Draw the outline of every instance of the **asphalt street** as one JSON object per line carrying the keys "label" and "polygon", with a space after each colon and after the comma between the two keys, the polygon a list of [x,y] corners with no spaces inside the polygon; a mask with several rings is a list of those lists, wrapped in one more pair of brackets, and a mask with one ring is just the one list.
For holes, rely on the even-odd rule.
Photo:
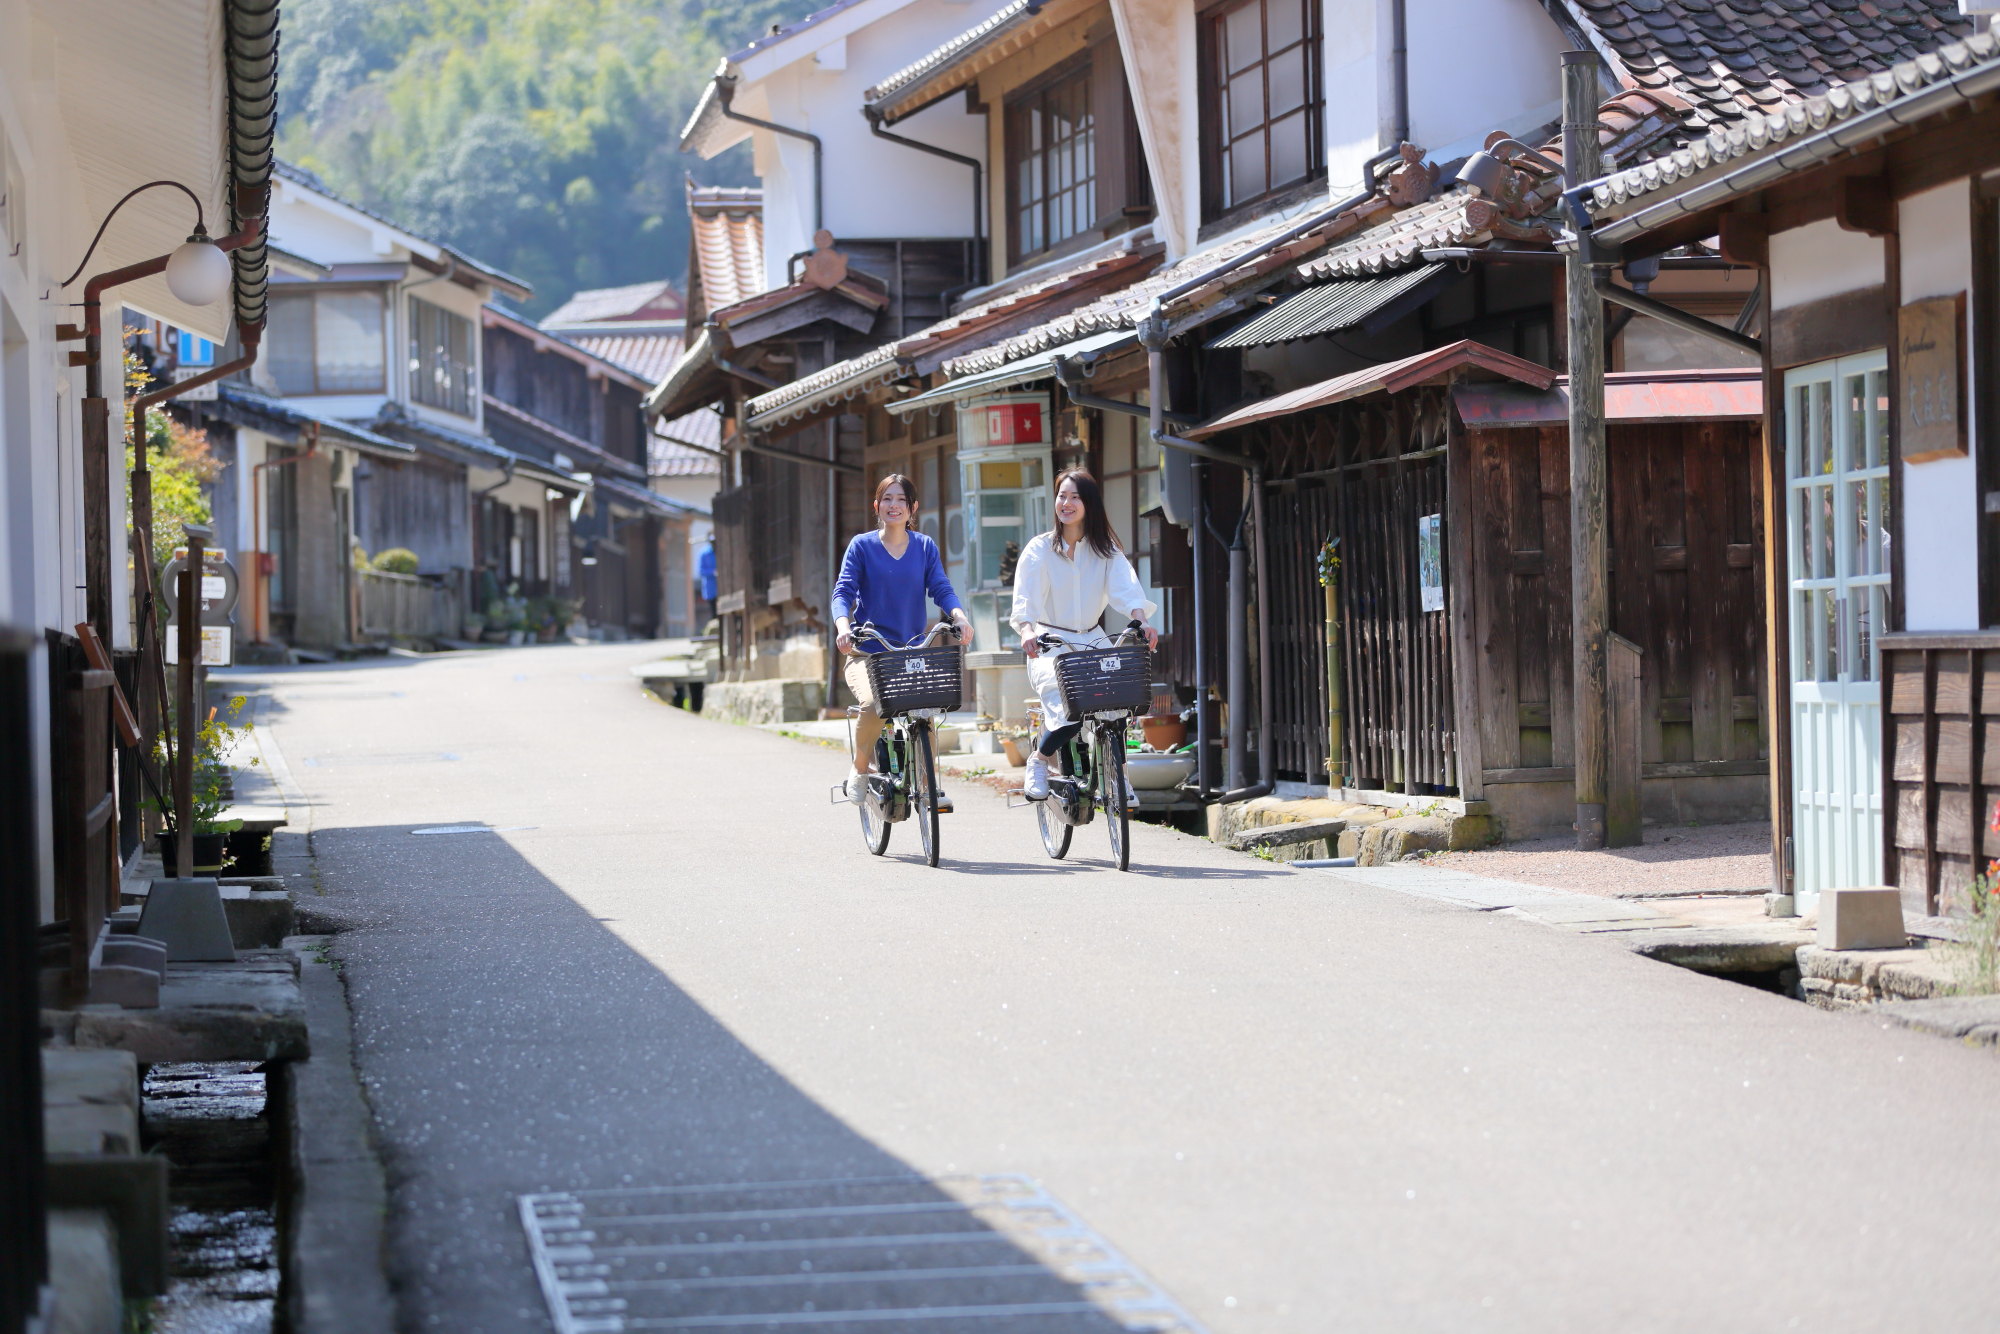
{"label": "asphalt street", "polygon": [[[1609,940],[1273,866],[1159,827],[1136,828],[1133,872],[1108,869],[1101,830],[1082,830],[1070,863],[1044,857],[1029,813],[959,784],[938,870],[921,865],[907,825],[881,860],[865,854],[851,809],[827,803],[844,761],[828,749],[683,713],[642,694],[628,673],[643,644],[518,649],[229,674],[269,694],[262,717],[309,800],[319,883],[300,892],[315,917],[332,920],[392,1197],[390,1271],[407,1329],[549,1330],[515,1200],[535,1192],[923,1174],[1021,1174],[1041,1183],[1213,1331],[1986,1329],[1999,1305],[2000,1060],[1986,1053],[1648,961]],[[471,823],[499,832],[418,834]]]}

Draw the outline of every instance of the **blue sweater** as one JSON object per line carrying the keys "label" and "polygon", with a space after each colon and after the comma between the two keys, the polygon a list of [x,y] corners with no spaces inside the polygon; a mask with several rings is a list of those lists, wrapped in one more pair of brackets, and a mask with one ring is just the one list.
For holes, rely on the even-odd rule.
{"label": "blue sweater", "polygon": [[[927,631],[926,598],[936,603],[943,614],[963,606],[946,575],[937,543],[916,530],[908,532],[908,544],[900,560],[888,553],[878,530],[857,535],[848,545],[834,589],[831,611],[836,618],[846,616],[855,627],[869,622],[897,647],[913,642]],[[865,652],[879,652],[883,646],[871,640],[855,646]]]}

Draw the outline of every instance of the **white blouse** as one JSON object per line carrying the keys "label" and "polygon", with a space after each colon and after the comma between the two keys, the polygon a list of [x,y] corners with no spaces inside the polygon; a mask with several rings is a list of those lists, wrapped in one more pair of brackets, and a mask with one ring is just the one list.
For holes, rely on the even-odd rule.
{"label": "white blouse", "polygon": [[1016,565],[1010,624],[1023,636],[1048,632],[1069,640],[1093,633],[1107,609],[1115,611],[1121,619],[1138,608],[1150,619],[1157,611],[1122,550],[1107,556],[1100,556],[1084,541],[1071,557],[1057,554],[1052,534],[1045,531],[1029,540]]}

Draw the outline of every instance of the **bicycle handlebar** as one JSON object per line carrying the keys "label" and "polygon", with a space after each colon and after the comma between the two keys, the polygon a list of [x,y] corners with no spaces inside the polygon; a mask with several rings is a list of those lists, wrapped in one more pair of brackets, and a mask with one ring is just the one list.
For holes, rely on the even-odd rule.
{"label": "bicycle handlebar", "polygon": [[[1143,635],[1144,622],[1133,618],[1116,637],[1106,639],[1106,647],[1121,647],[1132,641],[1133,637]],[[1044,649],[1064,648],[1072,648],[1081,646],[1044,632],[1036,636],[1036,643]],[[1101,631],[1096,634],[1096,638],[1105,638]]]}
{"label": "bicycle handlebar", "polygon": [[852,627],[849,632],[850,639],[858,645],[865,637],[879,643],[886,650],[893,651],[930,647],[939,635],[955,633],[955,626],[948,620],[941,620],[917,640],[909,644],[897,645],[882,635],[871,622]]}

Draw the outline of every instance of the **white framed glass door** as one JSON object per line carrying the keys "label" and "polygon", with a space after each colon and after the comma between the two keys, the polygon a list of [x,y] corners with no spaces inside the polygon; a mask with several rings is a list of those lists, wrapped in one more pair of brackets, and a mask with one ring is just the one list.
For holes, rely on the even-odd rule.
{"label": "white framed glass door", "polygon": [[1888,432],[1890,417],[1885,351],[1790,370],[1785,376],[1786,532],[1789,570],[1794,891],[1799,912],[1809,911],[1822,890],[1879,883],[1882,810],[1879,657],[1876,637],[1889,627],[1890,566]]}

